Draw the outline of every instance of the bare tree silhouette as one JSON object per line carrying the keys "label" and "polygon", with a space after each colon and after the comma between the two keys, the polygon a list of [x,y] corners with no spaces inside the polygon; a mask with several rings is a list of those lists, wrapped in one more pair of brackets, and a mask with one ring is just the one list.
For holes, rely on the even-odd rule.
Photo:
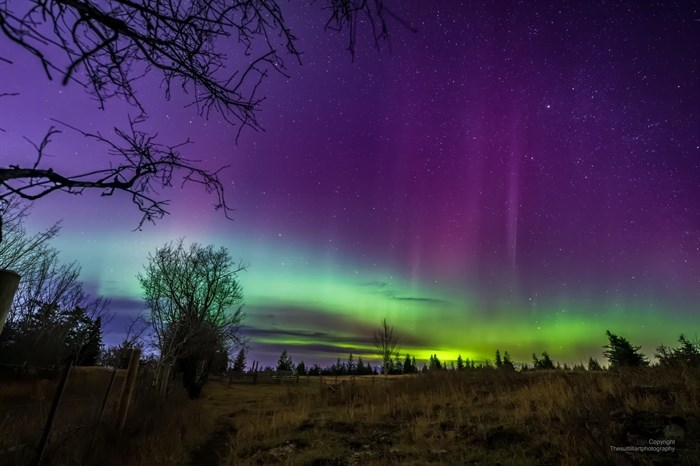
{"label": "bare tree silhouette", "polygon": [[[230,212],[219,176],[220,171],[201,168],[197,161],[183,157],[178,149],[191,140],[166,146],[156,141],[156,137],[138,128],[147,116],[135,90],[135,83],[144,76],[156,74],[162,79],[165,99],[170,99],[172,90],[178,86],[193,100],[189,103],[204,119],[213,112],[238,128],[237,139],[243,128],[261,129],[256,113],[263,99],[257,90],[270,71],[285,74],[285,58],[300,62],[301,55],[277,0],[193,0],[188,2],[153,0],[27,0],[22,2],[1,2],[0,7],[0,31],[4,40],[17,46],[39,62],[46,77],[81,86],[104,108],[114,96],[129,103],[137,112],[126,129],[114,128],[115,139],[96,132],[87,132],[61,122],[54,122],[60,127],[77,131],[85,137],[103,144],[107,151],[103,168],[75,173],[57,172],[45,164],[46,148],[61,131],[55,126],[50,127],[41,141],[31,143],[35,152],[34,163],[28,166],[9,165],[0,167],[0,202],[16,197],[34,201],[58,191],[81,195],[87,188],[101,191],[101,196],[110,196],[117,192],[127,193],[142,215],[138,228],[146,221],[152,222],[166,215],[169,201],[161,197],[160,190],[172,187],[175,182],[200,184],[216,197],[215,207],[228,216]],[[397,17],[384,6],[382,0],[323,0],[322,5],[330,11],[326,29],[349,32],[349,51],[354,54],[358,25],[366,17],[376,43],[388,36],[386,17]],[[237,41],[238,47],[231,48],[243,54],[245,65],[231,70],[225,50],[226,41]],[[0,93],[0,97],[9,98],[18,94],[14,90]],[[12,64],[11,58],[0,54],[0,62]]]}
{"label": "bare tree silhouette", "polygon": [[398,343],[397,337],[394,333],[394,327],[389,325],[385,317],[383,318],[378,329],[374,330],[373,341],[375,346],[379,352],[383,362],[382,370],[384,374],[388,374],[392,365],[392,361],[399,356]]}
{"label": "bare tree silhouette", "polygon": [[[156,374],[165,378],[175,363],[187,368],[194,367],[196,362],[210,359],[217,348],[231,349],[242,344],[240,329],[244,314],[242,310],[242,291],[236,275],[246,268],[241,264],[235,265],[226,248],[215,249],[212,245],[204,246],[194,243],[187,247],[181,239],[157,249],[155,253],[149,255],[148,262],[138,277],[149,312],[146,320],[153,338],[153,346],[158,349],[160,359],[159,365],[165,375]],[[193,374],[185,386],[189,388],[195,383]]]}

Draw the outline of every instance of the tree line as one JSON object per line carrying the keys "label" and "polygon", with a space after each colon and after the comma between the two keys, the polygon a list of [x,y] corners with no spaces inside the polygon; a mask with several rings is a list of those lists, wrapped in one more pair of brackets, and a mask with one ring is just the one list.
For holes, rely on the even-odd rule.
{"label": "tree line", "polygon": [[[370,362],[366,362],[361,355],[357,357],[352,353],[345,359],[337,358],[336,362],[328,366],[323,367],[316,363],[308,367],[303,360],[296,364],[285,348],[280,355],[276,366],[264,366],[260,371],[264,373],[271,373],[276,372],[293,374],[303,376],[307,375],[313,376],[378,375],[383,371],[382,365],[374,365]],[[404,359],[398,358],[392,360],[388,374],[411,374],[420,372],[415,357],[407,353]],[[254,368],[246,366],[249,351],[245,348],[240,348],[230,369],[235,373],[242,373],[251,372]]]}
{"label": "tree line", "polygon": [[[606,369],[592,356],[585,365],[581,362],[571,365],[554,361],[546,350],[539,355],[532,353],[532,363],[515,363],[507,350],[503,353],[497,348],[493,361],[489,359],[481,361],[462,357],[460,353],[454,361],[441,361],[437,354],[432,355],[419,367],[415,357],[407,353],[403,358],[399,357],[397,348],[383,364],[373,365],[360,356],[356,359],[352,352],[344,361],[339,358],[333,364],[323,367],[316,363],[309,367],[302,360],[296,365],[286,349],[283,349],[276,366],[266,366],[259,372],[293,374],[301,376],[338,376],[349,375],[353,376],[386,374],[391,375],[416,374],[442,370],[453,370],[457,371],[491,369],[506,371],[561,370],[576,370],[601,371]],[[639,368],[651,366],[649,359],[641,353],[639,346],[634,346],[625,338],[606,331],[609,343],[604,346],[604,355],[608,361],[607,369],[612,370],[623,368]],[[678,340],[680,346],[674,347],[663,345],[658,346],[655,354],[658,366],[675,368],[684,367],[700,367],[700,341],[692,340],[681,334]],[[254,367],[247,367],[248,352],[246,348],[240,348],[230,369],[235,373],[253,372]],[[384,320],[379,329],[386,329]]]}

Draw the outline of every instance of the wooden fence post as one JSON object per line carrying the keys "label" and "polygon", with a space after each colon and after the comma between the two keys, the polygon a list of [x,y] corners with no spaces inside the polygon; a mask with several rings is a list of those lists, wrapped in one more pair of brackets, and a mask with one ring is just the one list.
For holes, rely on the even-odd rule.
{"label": "wooden fence post", "polygon": [[106,390],[103,399],[97,418],[95,427],[94,432],[86,453],[89,455],[93,447],[96,440],[102,423],[103,415],[107,405],[109,396],[115,380],[116,379],[117,369],[114,369],[111,374],[111,376]]}
{"label": "wooden fence post", "polygon": [[162,368],[161,377],[159,383],[158,392],[158,396],[165,397],[167,393],[170,381],[172,366],[170,363]]}
{"label": "wooden fence post", "polygon": [[10,270],[0,269],[0,334],[1,334],[15,294],[17,290],[20,280],[20,276],[15,272]]}
{"label": "wooden fence post", "polygon": [[117,369],[114,369],[111,374],[111,376],[106,390],[103,399],[97,419],[97,425],[96,429],[98,429],[101,423],[103,416],[105,410],[108,402],[108,399],[115,381],[117,373]]}
{"label": "wooden fence post", "polygon": [[36,466],[40,465],[44,457],[52,426],[61,400],[64,393],[64,391],[73,363],[72,357],[67,363],[65,367],[51,406],[49,414],[39,444],[37,457],[34,463]]}
{"label": "wooden fence post", "polygon": [[132,394],[136,380],[141,353],[140,349],[137,348],[132,350],[131,356],[128,367],[126,378],[122,387],[118,407],[118,428],[120,433],[122,432],[124,427]]}

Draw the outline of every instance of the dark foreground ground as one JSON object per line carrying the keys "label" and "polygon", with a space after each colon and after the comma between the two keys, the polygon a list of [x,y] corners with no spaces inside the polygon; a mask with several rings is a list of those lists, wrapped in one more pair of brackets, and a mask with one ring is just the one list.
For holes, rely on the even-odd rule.
{"label": "dark foreground ground", "polygon": [[[151,466],[156,465],[375,465],[474,464],[531,465],[700,465],[700,372],[696,369],[676,370],[648,369],[626,372],[545,371],[514,373],[492,370],[443,371],[417,376],[300,379],[298,383],[247,385],[213,380],[204,389],[202,399],[191,402],[174,386],[165,404],[144,396],[137,399],[123,436],[114,431],[109,405],[102,426],[97,430],[94,416],[104,394],[104,375],[87,372],[77,375],[66,396],[75,405],[60,412],[45,464],[60,465],[86,464]],[[29,464],[33,454],[31,445],[18,450],[13,447],[38,440],[56,382],[36,380],[5,383],[0,387],[0,465]],[[23,400],[30,409],[17,410]]]}

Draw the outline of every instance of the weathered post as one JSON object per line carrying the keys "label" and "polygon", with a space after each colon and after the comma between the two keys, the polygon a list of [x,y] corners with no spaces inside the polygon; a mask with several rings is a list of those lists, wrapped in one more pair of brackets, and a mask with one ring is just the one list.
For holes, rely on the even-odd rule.
{"label": "weathered post", "polygon": [[168,387],[170,381],[170,377],[172,365],[168,364],[162,368],[161,378],[159,382],[158,393],[159,396],[164,397],[166,396]]}
{"label": "weathered post", "polygon": [[17,290],[20,280],[20,275],[11,270],[0,269],[0,334],[1,334],[15,294]]}
{"label": "weathered post", "polygon": [[132,350],[131,356],[128,367],[126,378],[123,384],[118,405],[118,428],[120,433],[122,432],[125,424],[130,402],[136,380],[141,353],[140,349],[137,348]]}
{"label": "weathered post", "polygon": [[96,431],[100,427],[104,412],[108,403],[108,399],[115,381],[117,373],[117,369],[114,369],[111,374],[103,399],[98,415],[96,423]]}
{"label": "weathered post", "polygon": [[118,370],[114,369],[111,374],[103,399],[95,424],[95,428],[89,445],[87,450],[86,455],[90,454],[94,445],[100,430],[102,423],[103,416],[107,405],[109,396],[115,380],[116,378],[117,371]]}
{"label": "weathered post", "polygon": [[64,392],[65,388],[72,366],[73,361],[71,358],[66,364],[62,377],[57,388],[43,432],[39,443],[37,456],[33,465],[38,466],[42,463],[54,420]]}

